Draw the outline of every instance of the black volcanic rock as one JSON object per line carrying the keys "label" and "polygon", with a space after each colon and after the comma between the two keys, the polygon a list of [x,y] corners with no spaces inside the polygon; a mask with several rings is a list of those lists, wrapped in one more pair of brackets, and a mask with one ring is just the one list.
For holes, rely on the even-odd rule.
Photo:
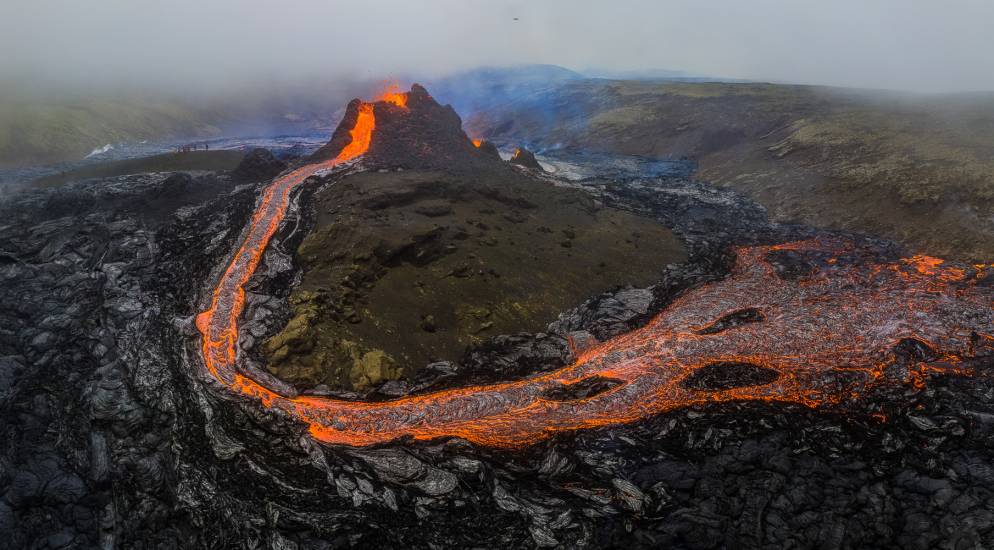
{"label": "black volcanic rock", "polygon": [[[500,169],[499,156],[488,150],[482,151],[474,146],[463,130],[461,119],[451,106],[441,106],[421,85],[413,84],[407,95],[407,104],[403,107],[384,101],[373,102],[375,125],[368,151],[364,154],[363,164],[369,168],[417,168],[459,170]],[[311,157],[311,161],[321,161],[333,158],[351,141],[351,131],[357,120],[362,101],[356,99],[349,103],[344,116],[329,142]]]}
{"label": "black volcanic rock", "polygon": [[256,148],[249,152],[237,167],[232,172],[232,176],[235,180],[249,182],[254,182],[263,181],[271,179],[286,169],[288,165],[283,161],[276,158],[269,150],[262,148]]}
{"label": "black volcanic rock", "polygon": [[[0,203],[0,316],[0,426],[4,438],[0,464],[0,529],[4,548],[139,548],[272,547],[321,548],[434,547],[459,548],[989,548],[994,547],[994,399],[994,358],[987,356],[972,377],[932,375],[927,391],[869,390],[863,402],[833,411],[763,402],[710,403],[625,425],[578,431],[512,451],[473,446],[457,439],[437,442],[399,441],[368,450],[318,446],[303,433],[304,428],[201,382],[203,367],[195,362],[201,340],[189,321],[210,295],[212,272],[225,263],[254,207],[259,189],[225,187],[224,178],[165,179],[154,174],[107,178],[12,194]],[[812,236],[814,229],[770,223],[763,208],[740,195],[689,179],[634,179],[584,186],[600,200],[646,212],[679,229],[693,250],[691,263],[667,267],[655,287],[606,292],[565,313],[544,333],[497,337],[458,364],[434,363],[419,380],[382,387],[380,399],[438,387],[464,387],[479,375],[487,380],[534,375],[572,360],[566,337],[585,331],[601,341],[644,322],[683,290],[723,276],[733,261],[725,245],[790,240]],[[287,271],[266,269],[247,295],[246,336],[280,320]],[[902,366],[933,356],[926,340],[896,342]],[[611,380],[594,378],[552,393],[551,398],[569,399],[604,390]],[[188,189],[157,226],[149,224],[147,207],[179,189]],[[739,323],[756,321],[762,311],[732,311],[707,331],[717,337]],[[278,253],[300,229],[287,223],[269,254]],[[763,371],[732,365],[748,376]],[[891,244],[873,241],[887,255]]]}
{"label": "black volcanic rock", "polygon": [[718,391],[741,387],[770,383],[779,377],[779,373],[773,369],[749,363],[737,362],[717,362],[705,366],[695,371],[681,382],[683,386],[694,390],[707,390]]}
{"label": "black volcanic rock", "polygon": [[477,148],[479,152],[489,157],[496,159],[500,159],[499,151],[495,144],[486,140],[482,140]]}
{"label": "black volcanic rock", "polygon": [[509,162],[531,169],[541,171],[545,171],[538,162],[532,152],[522,147],[518,147],[515,151]]}
{"label": "black volcanic rock", "polygon": [[355,125],[359,115],[360,106],[362,105],[362,101],[357,98],[349,102],[346,107],[343,117],[329,141],[311,155],[309,161],[316,162],[328,160],[337,156],[352,140],[350,132]]}

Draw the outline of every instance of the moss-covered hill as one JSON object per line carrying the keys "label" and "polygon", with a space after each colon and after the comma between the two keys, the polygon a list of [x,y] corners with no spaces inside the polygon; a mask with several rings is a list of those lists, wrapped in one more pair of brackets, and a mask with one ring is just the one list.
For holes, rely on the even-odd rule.
{"label": "moss-covered hill", "polygon": [[702,179],[744,191],[765,205],[777,219],[874,233],[897,239],[917,251],[971,260],[994,260],[994,94],[933,96],[766,84],[690,83],[584,80],[567,82],[553,92],[473,117],[469,123],[476,133],[491,139],[640,155],[693,158],[699,163]]}
{"label": "moss-covered hill", "polygon": [[131,142],[179,137],[207,137],[220,134],[218,116],[176,103],[84,99],[69,101],[35,101],[23,98],[0,98],[0,166],[20,166],[80,159],[94,149],[108,143]]}
{"label": "moss-covered hill", "polygon": [[314,199],[317,215],[316,225],[298,248],[304,278],[291,297],[293,316],[288,325],[265,345],[271,370],[281,378],[307,387],[322,383],[335,387],[361,387],[414,372],[435,359],[458,360],[467,347],[493,336],[520,331],[540,331],[562,311],[592,295],[623,284],[646,285],[656,281],[665,264],[685,260],[683,248],[670,231],[651,220],[601,206],[583,192],[558,187],[512,171],[482,172],[471,177],[420,171],[390,172],[355,174],[319,193]]}

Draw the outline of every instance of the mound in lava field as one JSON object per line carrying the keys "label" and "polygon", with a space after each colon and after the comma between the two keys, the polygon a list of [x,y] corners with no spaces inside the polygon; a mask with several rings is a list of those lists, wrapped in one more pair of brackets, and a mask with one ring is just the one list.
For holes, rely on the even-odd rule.
{"label": "mound in lava field", "polygon": [[153,174],[93,180],[10,196],[1,207],[7,225],[0,227],[0,426],[6,438],[0,457],[0,529],[11,547],[263,547],[284,548],[413,547],[855,548],[862,547],[939,548],[985,547],[994,545],[994,384],[991,379],[994,278],[990,264],[967,265],[908,254],[885,240],[770,222],[764,209],[735,193],[681,177],[639,177],[592,165],[602,176],[571,183],[539,175],[535,185],[558,185],[620,213],[654,220],[679,238],[687,260],[661,266],[654,284],[609,290],[566,310],[541,330],[486,338],[456,360],[436,361],[401,380],[383,381],[358,393],[319,388],[302,391],[266,370],[264,342],[285,329],[293,307],[289,297],[307,276],[302,245],[321,224],[315,205],[338,187],[421,170],[460,179],[478,169],[531,178],[451,130],[454,115],[419,87],[371,102],[353,101],[329,145],[310,162],[290,167],[272,180],[238,185],[226,172],[194,179]]}
{"label": "mound in lava field", "polygon": [[[687,256],[673,233],[655,220],[603,204],[582,190],[566,187],[510,167],[497,156],[480,156],[460,128],[459,121],[416,86],[402,107],[386,102],[378,107],[376,129],[365,162],[378,162],[382,170],[346,175],[314,192],[302,211],[307,232],[296,251],[301,277],[290,298],[292,313],[285,326],[263,346],[267,368],[276,376],[299,387],[366,390],[385,381],[410,378],[431,362],[459,360],[467,349],[499,334],[540,330],[564,310],[593,295],[620,286],[645,286],[657,280],[666,264],[683,262]],[[447,166],[443,169],[410,168],[424,165]]]}

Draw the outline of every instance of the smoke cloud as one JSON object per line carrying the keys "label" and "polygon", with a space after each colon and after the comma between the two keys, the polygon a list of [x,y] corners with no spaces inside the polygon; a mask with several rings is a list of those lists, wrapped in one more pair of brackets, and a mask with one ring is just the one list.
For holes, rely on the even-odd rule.
{"label": "smoke cloud", "polygon": [[616,0],[612,2],[509,0],[378,0],[286,0],[278,2],[235,0],[93,0],[4,0],[0,10],[0,82],[29,82],[55,88],[141,86],[191,93],[231,90],[249,83],[299,81],[314,77],[367,79],[397,76],[429,77],[475,66],[550,63],[580,70],[676,69],[702,75],[845,86],[930,91],[994,90],[994,3],[987,0],[708,0]]}

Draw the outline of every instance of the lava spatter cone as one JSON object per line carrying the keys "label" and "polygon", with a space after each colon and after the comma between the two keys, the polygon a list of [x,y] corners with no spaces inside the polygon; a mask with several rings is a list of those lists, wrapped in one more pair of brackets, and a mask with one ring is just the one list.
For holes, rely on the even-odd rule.
{"label": "lava spatter cone", "polygon": [[376,124],[362,162],[370,169],[417,168],[429,169],[444,168],[450,171],[499,169],[502,164],[498,155],[477,148],[463,130],[461,119],[450,105],[440,105],[421,85],[415,84],[404,94],[393,92],[372,103],[366,103],[356,99],[349,103],[342,120],[329,142],[314,153],[310,160],[320,162],[336,157],[351,141],[351,131],[364,108],[371,109]]}
{"label": "lava spatter cone", "polygon": [[491,158],[499,160],[501,158],[497,146],[491,141],[484,139],[474,139],[473,142],[474,146],[482,153]]}
{"label": "lava spatter cone", "polygon": [[543,169],[532,152],[522,147],[517,147],[509,161],[510,163],[541,172]]}

